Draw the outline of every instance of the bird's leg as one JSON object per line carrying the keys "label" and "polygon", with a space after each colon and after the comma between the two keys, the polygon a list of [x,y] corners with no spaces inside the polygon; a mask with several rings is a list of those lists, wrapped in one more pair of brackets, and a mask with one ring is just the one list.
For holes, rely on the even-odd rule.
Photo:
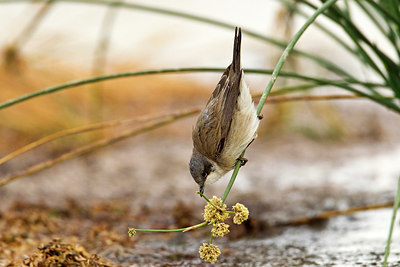
{"label": "bird's leg", "polygon": [[256,137],[254,138],[253,138],[251,142],[247,145],[246,149],[253,143]]}
{"label": "bird's leg", "polygon": [[[245,158],[240,156],[240,157],[236,159],[241,162],[241,166],[243,167],[247,162],[249,160]],[[247,145],[246,149],[252,144],[255,139],[254,137],[251,142]]]}
{"label": "bird's leg", "polygon": [[[243,157],[240,157],[236,159],[241,162],[241,166],[244,166],[247,162],[249,160]],[[257,136],[257,133],[255,136],[247,146],[246,149],[251,145]],[[263,117],[262,113],[261,115],[257,115],[257,117],[260,121]]]}
{"label": "bird's leg", "polygon": [[249,160],[243,157],[239,157],[237,160],[241,162],[241,166],[243,167],[247,162]]}

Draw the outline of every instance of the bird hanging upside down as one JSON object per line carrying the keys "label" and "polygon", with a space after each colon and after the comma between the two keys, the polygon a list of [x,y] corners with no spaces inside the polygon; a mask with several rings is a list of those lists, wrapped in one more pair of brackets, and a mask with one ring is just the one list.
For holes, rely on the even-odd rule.
{"label": "bird hanging upside down", "polygon": [[223,175],[234,168],[237,160],[241,160],[243,165],[247,160],[239,156],[257,136],[256,132],[258,128],[261,117],[257,115],[256,110],[249,89],[244,80],[244,74],[242,69],[240,60],[241,54],[241,29],[236,27],[235,34],[232,63],[225,70],[205,107],[200,114],[198,118],[192,133],[193,145],[194,146],[189,166],[191,175],[200,187],[200,192],[203,193],[205,185],[213,183],[220,179]]}

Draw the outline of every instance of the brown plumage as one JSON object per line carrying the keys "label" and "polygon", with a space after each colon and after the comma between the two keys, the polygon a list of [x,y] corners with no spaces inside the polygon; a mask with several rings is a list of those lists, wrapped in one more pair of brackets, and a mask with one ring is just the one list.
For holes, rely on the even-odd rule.
{"label": "brown plumage", "polygon": [[[205,183],[211,183],[217,180],[224,174],[233,168],[240,154],[253,139],[258,126],[258,118],[247,86],[243,78],[243,72],[241,68],[240,58],[241,52],[241,30],[236,27],[235,32],[233,55],[233,61],[224,72],[206,105],[206,106],[200,114],[192,133],[193,145],[194,146],[193,153],[190,163],[190,172],[202,191]],[[209,174],[212,174],[212,179],[208,182]]]}

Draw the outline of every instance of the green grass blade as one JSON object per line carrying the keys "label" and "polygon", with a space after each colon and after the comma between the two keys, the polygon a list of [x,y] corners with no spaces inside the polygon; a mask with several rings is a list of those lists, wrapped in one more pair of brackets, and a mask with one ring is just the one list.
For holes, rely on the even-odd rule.
{"label": "green grass blade", "polygon": [[375,10],[382,12],[383,16],[399,26],[400,26],[400,18],[399,1],[397,0],[386,0],[377,2],[372,0],[363,0],[369,3]]}
{"label": "green grass blade", "polygon": [[373,11],[377,11],[375,10],[370,11],[367,6],[368,1],[356,1],[355,3],[359,6],[362,11],[368,16],[373,23],[379,30],[382,34],[383,36],[388,37],[391,42],[392,42],[392,39],[389,38],[387,30],[385,30],[383,26],[374,15],[372,12]]}
{"label": "green grass blade", "polygon": [[[199,68],[194,67],[190,68],[178,68],[154,70],[149,70],[130,72],[119,73],[99,76],[86,79],[78,80],[47,88],[37,91],[0,103],[0,109],[1,109],[41,96],[53,93],[70,88],[73,88],[79,86],[113,79],[146,75],[177,73],[200,72],[223,72],[226,68],[205,68],[207,67]],[[357,84],[365,86],[378,87],[384,87],[384,85],[379,84],[365,83],[355,80],[356,81],[351,80],[337,81],[312,77],[290,72],[281,72],[280,75],[284,77],[288,77],[313,82],[319,85],[330,85],[345,89],[352,84]],[[244,69],[244,72],[256,74],[272,74],[272,70],[254,69]]]}
{"label": "green grass blade", "polygon": [[273,96],[280,95],[294,92],[301,91],[305,91],[310,90],[324,85],[322,85],[315,83],[306,83],[308,84],[303,84],[291,86],[280,87],[279,89],[275,89],[274,91],[271,91],[270,95],[275,95]]}
{"label": "green grass blade", "polygon": [[[359,53],[360,57],[366,64],[368,66],[375,70],[385,81],[389,82],[387,78],[382,71],[361,44],[363,43],[367,44],[376,54],[376,46],[373,46],[372,44],[352,22],[345,16],[343,11],[339,7],[335,6],[327,14],[328,18],[329,17],[341,27],[348,35],[353,41],[356,46]],[[381,57],[382,62],[383,61]]]}
{"label": "green grass blade", "polygon": [[[362,60],[367,65],[374,69],[385,81],[386,77],[369,55],[366,51],[361,45],[362,41],[363,42],[369,45],[371,44],[369,41],[350,20],[346,16],[344,11],[337,6],[333,6],[332,9],[325,13],[325,16],[342,28],[353,42],[356,45],[359,56]],[[318,8],[313,4],[305,0],[300,1],[313,9]]]}
{"label": "green grass blade", "polygon": [[387,266],[387,262],[390,252],[390,247],[392,236],[393,231],[396,217],[397,212],[399,207],[400,197],[400,179],[399,177],[397,191],[395,198],[395,203],[394,201],[392,216],[389,231],[388,237],[386,245],[383,263],[383,266],[385,267]]}
{"label": "green grass blade", "polygon": [[[315,21],[312,25],[318,28],[332,39],[342,46],[342,47],[350,53],[355,55],[356,57],[356,51],[347,44],[340,38],[330,30],[323,25]],[[280,0],[286,7],[305,18],[307,18],[309,14],[307,14],[300,9],[294,4],[290,1],[286,0]]]}
{"label": "green grass blade", "polygon": [[[393,46],[397,54],[398,59],[400,59],[400,32],[395,28],[398,28],[400,24],[396,24],[396,20],[392,19],[391,14],[385,10],[382,6],[378,5],[375,1],[368,0],[364,1],[357,1],[355,2],[371,20],[377,28],[381,31],[382,35],[386,37]],[[382,21],[386,22],[386,30],[381,22]]]}

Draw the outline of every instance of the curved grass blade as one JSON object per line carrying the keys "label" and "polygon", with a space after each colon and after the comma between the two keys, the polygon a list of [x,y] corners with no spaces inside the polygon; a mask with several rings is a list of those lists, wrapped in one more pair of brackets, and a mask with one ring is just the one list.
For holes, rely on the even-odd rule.
{"label": "curved grass blade", "polygon": [[[124,3],[123,1],[101,0],[56,0],[59,2],[64,2],[81,3],[103,5],[112,5],[120,7],[134,9],[182,18],[205,23],[221,27],[230,29],[234,29],[236,25],[231,24],[212,19],[183,12],[167,9],[148,6],[132,3]],[[317,63],[321,66],[329,70],[338,75],[349,78],[354,78],[351,74],[332,62],[323,58],[300,50],[294,49],[293,53],[309,59]],[[262,35],[242,27],[242,32],[257,39],[270,43],[278,47],[285,48],[287,44],[284,42],[279,41],[273,38]],[[0,0],[0,4],[3,3],[12,3],[25,2],[30,0]],[[35,0],[38,1],[47,1],[45,0]]]}
{"label": "curved grass blade", "polygon": [[400,199],[400,179],[399,177],[397,191],[395,198],[395,203],[394,201],[392,216],[389,231],[388,237],[387,241],[384,255],[383,266],[386,267],[387,265],[388,258],[390,253],[390,247],[392,236],[393,231],[396,217],[397,212],[399,207]]}
{"label": "curved grass blade", "polygon": [[[108,80],[126,77],[132,77],[136,76],[160,74],[176,73],[199,72],[223,72],[226,68],[197,68],[194,67],[190,68],[177,68],[154,70],[149,70],[130,72],[119,73],[99,76],[85,79],[68,82],[63,84],[47,88],[37,91],[0,103],[0,109],[2,109],[28,100],[40,96],[57,92],[58,91],[83,85]],[[281,72],[280,75],[284,77],[289,77],[314,82],[319,85],[326,84],[330,84],[347,90],[349,84],[359,84],[364,86],[385,87],[385,85],[361,82],[352,80],[338,81],[317,78],[299,74],[290,72]],[[254,69],[244,69],[244,72],[258,74],[272,74],[272,70]],[[355,89],[351,92],[360,91]]]}

